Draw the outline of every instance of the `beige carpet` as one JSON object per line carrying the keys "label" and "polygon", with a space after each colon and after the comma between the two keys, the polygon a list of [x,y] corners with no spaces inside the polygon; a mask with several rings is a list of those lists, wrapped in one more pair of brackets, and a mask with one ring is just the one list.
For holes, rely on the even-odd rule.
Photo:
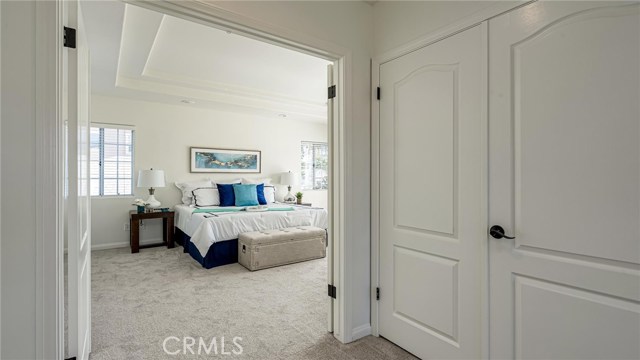
{"label": "beige carpet", "polygon": [[[370,336],[350,344],[343,345],[326,332],[326,260],[322,259],[254,272],[250,272],[238,264],[234,264],[207,270],[199,265],[179,248],[169,250],[165,248],[142,249],[139,254],[130,254],[128,248],[93,252],[92,265],[92,360],[115,359],[232,359],[360,359],[365,360],[388,359],[414,359],[411,355],[384,339]],[[205,355],[203,348],[200,355],[184,354],[184,348],[175,340],[168,340],[168,351],[182,350],[179,354],[171,356],[163,352],[163,340],[170,336],[196,338],[196,345],[192,348],[197,354],[199,337],[203,338],[208,347],[215,336],[219,355]],[[230,340],[234,337],[241,337],[242,355],[221,355],[221,337],[225,338],[225,351],[238,350]]]}

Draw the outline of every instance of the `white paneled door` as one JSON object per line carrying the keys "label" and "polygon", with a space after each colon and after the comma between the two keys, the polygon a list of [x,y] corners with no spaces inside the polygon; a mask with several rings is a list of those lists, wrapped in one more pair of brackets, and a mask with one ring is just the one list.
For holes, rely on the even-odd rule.
{"label": "white paneled door", "polygon": [[640,22],[638,4],[579,2],[537,2],[490,20],[490,127],[490,223],[499,225],[516,240],[490,238],[490,355],[497,359],[640,359]]}
{"label": "white paneled door", "polygon": [[486,203],[483,176],[486,172],[486,25],[482,24],[380,66],[380,266],[379,333],[421,358],[460,358],[473,359],[481,357],[482,292],[483,280],[482,258],[486,251]]}
{"label": "white paneled door", "polygon": [[66,153],[67,183],[67,195],[66,199],[68,226],[66,230],[68,245],[68,340],[69,357],[75,357],[80,360],[88,360],[91,347],[91,262],[89,171],[89,56],[81,8],[77,0],[65,1],[65,22],[67,26],[76,29],[76,48],[65,48],[66,104],[65,113],[68,133]]}

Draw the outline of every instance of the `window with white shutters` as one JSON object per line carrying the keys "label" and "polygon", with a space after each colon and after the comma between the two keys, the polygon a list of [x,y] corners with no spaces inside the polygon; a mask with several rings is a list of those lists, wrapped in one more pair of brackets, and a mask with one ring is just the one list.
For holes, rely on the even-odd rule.
{"label": "window with white shutters", "polygon": [[90,130],[90,177],[91,195],[104,197],[111,196],[133,196],[134,143],[135,131],[132,127],[117,125],[93,124]]}
{"label": "window with white shutters", "polygon": [[328,148],[327,143],[307,142],[302,142],[301,151],[301,188],[304,190],[322,190],[328,188]]}

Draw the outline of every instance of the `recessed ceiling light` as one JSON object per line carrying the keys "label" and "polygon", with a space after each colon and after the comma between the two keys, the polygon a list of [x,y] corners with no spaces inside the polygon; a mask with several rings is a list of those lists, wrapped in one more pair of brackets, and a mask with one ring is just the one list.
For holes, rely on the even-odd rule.
{"label": "recessed ceiling light", "polygon": [[193,104],[197,103],[193,100],[185,99],[179,100],[183,103],[188,104]]}
{"label": "recessed ceiling light", "polygon": [[278,117],[284,118],[288,116],[287,115],[283,113],[279,113],[281,114],[278,114]]}

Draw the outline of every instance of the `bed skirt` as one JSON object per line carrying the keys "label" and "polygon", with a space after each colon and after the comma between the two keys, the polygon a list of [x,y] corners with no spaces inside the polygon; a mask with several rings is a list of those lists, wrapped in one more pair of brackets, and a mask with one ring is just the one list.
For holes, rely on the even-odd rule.
{"label": "bed skirt", "polygon": [[206,255],[203,258],[196,246],[191,243],[189,236],[176,226],[174,239],[178,244],[182,245],[185,253],[188,253],[205,268],[209,269],[215,267],[234,263],[238,262],[238,240],[236,239],[218,242],[214,243],[209,249]]}

